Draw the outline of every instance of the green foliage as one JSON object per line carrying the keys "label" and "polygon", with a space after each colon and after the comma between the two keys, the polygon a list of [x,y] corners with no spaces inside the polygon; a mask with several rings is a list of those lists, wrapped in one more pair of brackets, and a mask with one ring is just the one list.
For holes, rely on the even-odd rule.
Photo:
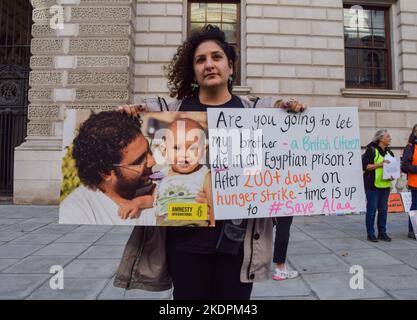
{"label": "green foliage", "polygon": [[60,194],[60,201],[63,201],[67,195],[68,195],[76,188],[81,184],[76,168],[75,161],[72,157],[72,146],[70,147],[66,147],[66,153],[63,159],[62,164],[62,178]]}

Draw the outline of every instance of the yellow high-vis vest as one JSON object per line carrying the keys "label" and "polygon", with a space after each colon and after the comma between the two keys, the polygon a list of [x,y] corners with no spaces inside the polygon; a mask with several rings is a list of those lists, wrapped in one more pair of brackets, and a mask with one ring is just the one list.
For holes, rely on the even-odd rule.
{"label": "yellow high-vis vest", "polygon": [[[383,177],[383,169],[382,167],[380,168],[375,169],[375,179],[374,184],[376,188],[390,188],[391,186],[391,181],[389,180],[384,180]],[[375,150],[374,164],[378,164],[383,163],[384,159],[384,158],[379,152],[377,148],[373,149]]]}

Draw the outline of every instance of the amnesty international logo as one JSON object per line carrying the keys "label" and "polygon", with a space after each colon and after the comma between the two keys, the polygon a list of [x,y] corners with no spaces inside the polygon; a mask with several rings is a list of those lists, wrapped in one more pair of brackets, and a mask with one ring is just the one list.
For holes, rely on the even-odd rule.
{"label": "amnesty international logo", "polygon": [[207,204],[179,203],[168,203],[168,220],[208,220],[208,208]]}

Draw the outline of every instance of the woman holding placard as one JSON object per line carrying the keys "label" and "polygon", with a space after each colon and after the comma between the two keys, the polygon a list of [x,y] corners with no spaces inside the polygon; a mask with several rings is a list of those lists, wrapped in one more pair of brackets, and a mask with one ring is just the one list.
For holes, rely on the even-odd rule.
{"label": "woman holding placard", "polygon": [[[250,219],[239,221],[235,220],[217,221],[214,228],[157,228],[135,227],[130,239],[126,246],[115,282],[116,286],[151,290],[156,288],[160,290],[170,288],[170,283],[163,287],[158,284],[158,279],[167,279],[163,273],[167,270],[174,286],[173,299],[227,299],[246,300],[250,298],[253,281],[266,280],[269,276],[272,253],[272,219]],[[171,96],[178,99],[169,104],[162,103],[151,109],[149,105],[141,107],[151,111],[206,111],[211,107],[224,108],[281,107],[297,112],[304,110],[304,106],[294,100],[286,103],[280,100],[275,103],[270,100],[261,99],[253,102],[231,94],[237,57],[234,47],[225,41],[225,34],[217,27],[209,25],[198,32],[193,33],[178,49],[168,69],[168,77]],[[165,241],[166,257],[161,255],[160,264],[152,269],[160,272],[150,279],[149,274],[145,275],[148,283],[143,284],[140,264],[146,263],[146,259],[141,259],[142,248],[149,243],[152,238],[160,244]],[[124,106],[122,110],[134,116],[140,111],[138,106]],[[158,251],[162,252],[159,244]]]}
{"label": "woman holding placard", "polygon": [[[386,129],[380,129],[375,133],[371,143],[368,144],[365,154],[362,157],[362,161],[364,173],[364,182],[367,201],[366,218],[367,240],[373,242],[377,242],[381,240],[389,242],[391,239],[386,232],[386,226],[388,207],[388,199],[391,187],[391,180],[383,180],[383,169],[384,163],[389,163],[389,161],[383,158],[388,155],[395,156],[389,148],[391,141],[391,137]],[[374,223],[377,209],[378,211],[377,225],[378,227],[378,238],[375,237]]]}
{"label": "woman holding placard", "polygon": [[[409,137],[407,146],[405,148],[402,158],[402,171],[407,173],[408,183],[408,187],[411,192],[412,200],[411,206],[410,210],[417,210],[417,147],[417,124],[414,125]],[[414,231],[410,218],[409,217],[408,237],[415,240],[416,236],[415,234],[417,231]]]}

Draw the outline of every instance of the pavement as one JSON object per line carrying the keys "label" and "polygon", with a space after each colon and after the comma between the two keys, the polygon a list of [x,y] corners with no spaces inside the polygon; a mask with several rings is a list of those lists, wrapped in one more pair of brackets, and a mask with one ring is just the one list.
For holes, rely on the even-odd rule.
{"label": "pavement", "polygon": [[[148,292],[141,290],[128,290],[112,287],[113,279],[125,244],[133,227],[116,226],[58,225],[58,206],[32,206],[0,205],[0,299],[168,299],[172,299],[172,290],[161,292]],[[288,264],[301,273],[298,278],[278,282],[271,280],[255,283],[251,299],[261,300],[295,299],[300,300],[356,299],[386,300],[399,299],[417,299],[417,241],[407,238],[408,216],[404,214],[389,214],[387,226],[389,235],[394,239],[391,243],[382,242],[374,243],[367,242],[363,215],[294,217],[288,253]],[[55,265],[62,266],[64,271],[64,289],[51,289],[57,283],[49,269]],[[363,288],[361,289],[361,274],[363,274]]]}

